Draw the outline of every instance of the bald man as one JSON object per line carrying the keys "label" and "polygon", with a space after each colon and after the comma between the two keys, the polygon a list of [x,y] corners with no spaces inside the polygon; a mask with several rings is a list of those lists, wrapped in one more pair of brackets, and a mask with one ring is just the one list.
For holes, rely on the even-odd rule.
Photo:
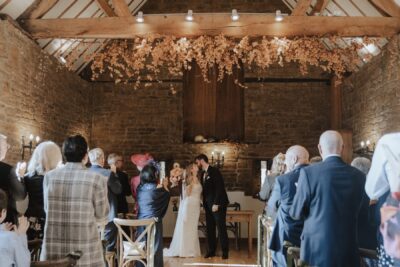
{"label": "bald man", "polygon": [[363,196],[363,189],[365,182],[365,175],[360,171],[346,164],[341,158],[341,153],[343,149],[343,139],[337,131],[326,131],[321,135],[318,146],[323,162],[301,169],[296,194],[290,212],[291,218],[304,220],[304,226],[301,241],[301,259],[309,266],[332,267],[356,267],[360,266],[357,237],[357,222]]}
{"label": "bald man", "polygon": [[286,267],[286,250],[283,246],[283,241],[288,241],[297,246],[300,246],[300,237],[303,227],[303,220],[293,220],[289,215],[289,210],[293,202],[296,191],[296,186],[300,174],[300,170],[308,165],[309,157],[309,153],[304,147],[297,145],[291,147],[287,150],[285,159],[286,173],[277,177],[271,197],[268,202],[269,210],[274,210],[277,214],[270,242],[269,247],[272,250],[273,266]]}

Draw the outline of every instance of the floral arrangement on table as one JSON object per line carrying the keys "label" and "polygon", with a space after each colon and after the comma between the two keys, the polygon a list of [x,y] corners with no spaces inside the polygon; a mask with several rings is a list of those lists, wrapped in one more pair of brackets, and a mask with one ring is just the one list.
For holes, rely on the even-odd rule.
{"label": "floral arrangement on table", "polygon": [[170,174],[171,189],[172,188],[178,186],[179,182],[184,179],[183,178],[184,170],[181,168],[179,163],[174,163],[173,165],[173,169],[171,169]]}
{"label": "floral arrangement on table", "polygon": [[[158,77],[166,70],[170,76],[183,76],[183,70],[189,70],[193,61],[197,62],[206,81],[209,68],[215,66],[219,69],[218,80],[222,80],[225,75],[232,74],[233,66],[239,66],[241,62],[247,67],[265,70],[271,65],[277,63],[283,66],[285,63],[294,62],[299,63],[302,74],[307,74],[307,66],[317,66],[328,72],[335,74],[339,81],[344,73],[356,70],[361,61],[358,50],[375,41],[368,39],[352,38],[332,37],[297,37],[292,39],[284,38],[270,38],[264,37],[235,39],[221,35],[215,36],[201,36],[193,38],[180,38],[173,36],[166,36],[148,35],[150,36],[126,40],[112,40],[99,52],[84,59],[88,61],[93,61],[91,67],[93,81],[107,71],[111,77],[117,83],[132,80],[136,81],[135,88],[144,80],[153,81],[158,81]],[[73,51],[67,60],[70,68],[81,53],[79,48],[75,55]],[[328,48],[328,43],[335,44],[333,48]],[[339,43],[346,44],[340,46]]]}

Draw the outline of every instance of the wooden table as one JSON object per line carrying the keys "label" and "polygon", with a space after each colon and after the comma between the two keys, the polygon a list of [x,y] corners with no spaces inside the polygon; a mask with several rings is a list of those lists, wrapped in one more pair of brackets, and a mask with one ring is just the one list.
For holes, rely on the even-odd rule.
{"label": "wooden table", "polygon": [[[248,210],[241,210],[237,211],[231,210],[227,210],[226,221],[226,222],[235,223],[247,223],[248,225],[248,257],[251,257],[252,253],[252,223],[253,219],[254,211]],[[201,222],[205,222],[206,220],[204,211],[202,211],[199,219]]]}

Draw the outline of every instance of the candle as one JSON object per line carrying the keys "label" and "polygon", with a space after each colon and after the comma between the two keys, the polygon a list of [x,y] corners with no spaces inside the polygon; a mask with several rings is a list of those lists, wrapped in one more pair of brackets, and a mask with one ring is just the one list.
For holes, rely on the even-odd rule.
{"label": "candle", "polygon": [[370,144],[370,140],[367,140],[366,142],[366,146],[369,146]]}
{"label": "candle", "polygon": [[364,149],[365,144],[364,140],[363,142],[362,140],[360,144],[362,149],[363,147]]}
{"label": "candle", "polygon": [[165,161],[160,161],[160,180],[162,181],[165,177]]}
{"label": "candle", "polygon": [[33,141],[34,137],[33,134],[30,134],[29,136],[29,140],[32,141]]}
{"label": "candle", "polygon": [[39,143],[40,141],[40,137],[38,136],[36,136],[36,143]]}
{"label": "candle", "polygon": [[262,186],[265,181],[267,172],[267,161],[261,161],[261,186]]}

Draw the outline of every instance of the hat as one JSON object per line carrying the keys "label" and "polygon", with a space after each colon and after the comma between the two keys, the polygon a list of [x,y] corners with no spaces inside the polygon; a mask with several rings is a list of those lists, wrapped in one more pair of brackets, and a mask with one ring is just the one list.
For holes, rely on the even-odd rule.
{"label": "hat", "polygon": [[134,164],[138,167],[143,167],[147,165],[153,158],[149,153],[144,153],[146,154],[134,154],[131,156],[131,160],[133,164]]}

